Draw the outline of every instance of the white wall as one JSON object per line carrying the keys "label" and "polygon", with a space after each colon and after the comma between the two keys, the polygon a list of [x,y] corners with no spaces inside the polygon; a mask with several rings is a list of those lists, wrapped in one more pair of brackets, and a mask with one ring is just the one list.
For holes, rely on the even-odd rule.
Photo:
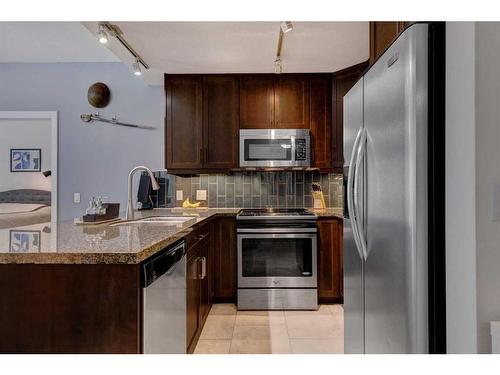
{"label": "white wall", "polygon": [[478,352],[483,353],[491,353],[491,344],[489,321],[494,320],[500,320],[500,221],[492,221],[492,192],[494,184],[500,184],[500,35],[500,22],[489,23],[479,22],[476,25],[475,43],[476,47],[475,75],[476,161],[476,214],[477,288],[477,312]]}
{"label": "white wall", "polygon": [[[14,120],[0,119],[0,191],[16,189],[30,189],[51,190],[51,177],[47,178],[42,175],[43,171],[51,169],[51,124],[49,120]],[[15,172],[10,172],[10,148],[41,148],[41,172]]]}
{"label": "white wall", "polygon": [[474,96],[475,79],[474,75],[475,23],[449,22],[446,27],[446,267],[447,319],[447,348],[449,353],[475,353],[477,349],[476,314],[476,230],[475,209],[476,205],[475,166],[475,119]]}

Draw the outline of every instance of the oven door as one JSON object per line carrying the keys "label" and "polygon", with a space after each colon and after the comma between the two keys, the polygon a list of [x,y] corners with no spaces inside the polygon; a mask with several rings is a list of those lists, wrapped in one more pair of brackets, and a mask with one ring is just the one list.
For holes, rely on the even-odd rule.
{"label": "oven door", "polygon": [[268,229],[265,233],[241,233],[237,235],[238,244],[237,248],[238,254],[238,288],[317,288],[317,242],[316,233],[271,233]]}

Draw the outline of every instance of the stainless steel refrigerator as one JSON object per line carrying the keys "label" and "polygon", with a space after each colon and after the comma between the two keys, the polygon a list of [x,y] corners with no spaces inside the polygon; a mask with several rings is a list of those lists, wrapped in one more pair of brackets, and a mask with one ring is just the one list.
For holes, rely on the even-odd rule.
{"label": "stainless steel refrigerator", "polygon": [[435,156],[430,153],[429,141],[435,134],[429,135],[429,114],[429,84],[435,85],[430,76],[429,24],[414,24],[402,33],[344,97],[344,187],[347,204],[344,221],[344,337],[346,353],[429,353],[429,347],[429,185],[429,168]]}

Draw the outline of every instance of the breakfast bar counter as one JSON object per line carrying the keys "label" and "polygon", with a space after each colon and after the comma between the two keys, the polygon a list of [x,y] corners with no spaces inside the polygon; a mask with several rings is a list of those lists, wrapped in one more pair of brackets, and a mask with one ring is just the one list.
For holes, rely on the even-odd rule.
{"label": "breakfast bar counter", "polygon": [[[172,209],[156,209],[148,211],[139,211],[135,213],[135,220],[157,216],[178,216],[191,219],[181,224],[173,225],[166,225],[165,223],[131,222],[120,221],[116,223],[106,223],[94,225],[75,225],[72,220],[55,223],[45,223],[13,228],[0,229],[0,264],[137,264],[186,236],[198,225],[219,216],[226,216],[235,217],[239,209],[208,208],[204,209],[189,209],[176,208]],[[22,244],[20,238],[24,234],[28,243]]]}

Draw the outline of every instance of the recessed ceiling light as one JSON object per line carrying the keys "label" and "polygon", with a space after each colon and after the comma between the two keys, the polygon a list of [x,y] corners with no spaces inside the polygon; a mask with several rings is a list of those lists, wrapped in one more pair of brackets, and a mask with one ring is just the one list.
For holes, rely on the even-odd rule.
{"label": "recessed ceiling light", "polygon": [[142,75],[142,73],[139,61],[136,57],[135,61],[132,66],[133,67],[133,71],[134,75],[138,76]]}
{"label": "recessed ceiling light", "polygon": [[98,37],[99,43],[104,44],[108,43],[108,36],[106,32],[103,24],[99,24],[99,28]]}
{"label": "recessed ceiling light", "polygon": [[287,33],[293,30],[293,25],[291,21],[282,21],[280,24],[281,30],[284,32],[282,33]]}

